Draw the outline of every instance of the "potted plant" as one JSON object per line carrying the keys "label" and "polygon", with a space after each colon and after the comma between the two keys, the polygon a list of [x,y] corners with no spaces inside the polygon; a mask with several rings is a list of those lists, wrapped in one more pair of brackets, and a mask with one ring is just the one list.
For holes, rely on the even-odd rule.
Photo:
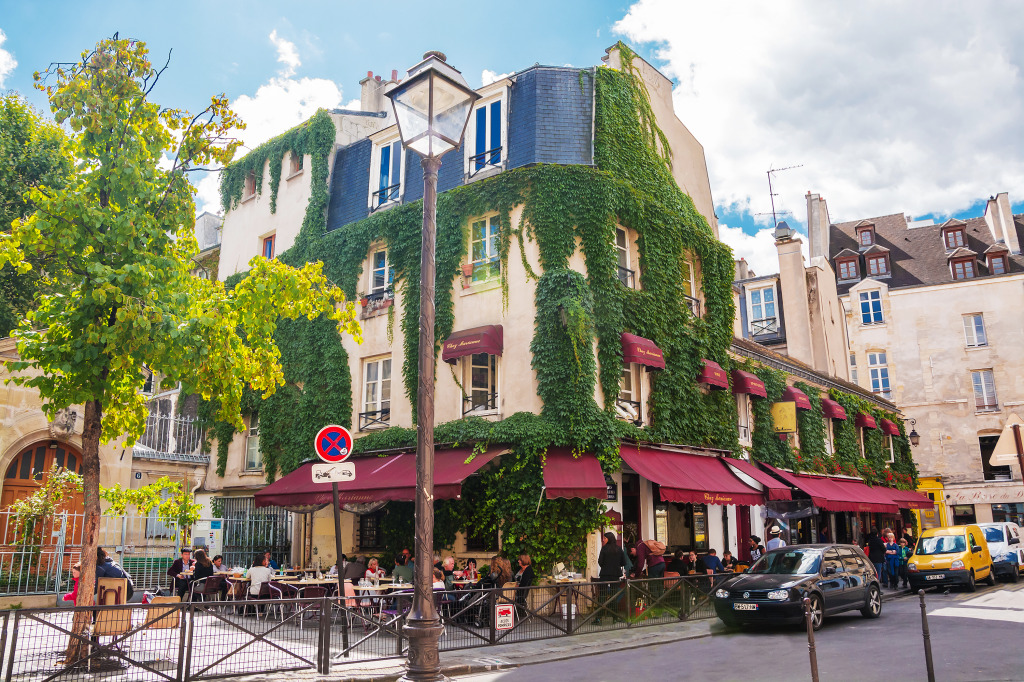
{"label": "potted plant", "polygon": [[462,270],[463,276],[468,278],[472,277],[474,269],[474,264],[468,262],[462,264]]}
{"label": "potted plant", "polygon": [[365,308],[367,305],[369,300],[368,296],[364,295],[361,296],[360,302],[361,306]]}

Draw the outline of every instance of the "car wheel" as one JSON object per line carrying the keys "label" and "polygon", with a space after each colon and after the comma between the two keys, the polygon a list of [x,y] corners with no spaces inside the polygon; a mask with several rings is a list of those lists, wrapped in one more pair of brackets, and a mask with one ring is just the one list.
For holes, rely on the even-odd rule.
{"label": "car wheel", "polygon": [[985,581],[987,585],[992,586],[996,586],[996,580],[995,576],[994,567],[990,565],[990,570],[988,575]]}
{"label": "car wheel", "polygon": [[880,616],[882,608],[882,602],[880,590],[877,585],[872,584],[869,588],[867,604],[861,611],[862,615],[867,618],[876,618]]}
{"label": "car wheel", "polygon": [[977,588],[976,586],[975,577],[972,569],[969,574],[969,580],[965,586],[966,592],[975,592]]}
{"label": "car wheel", "polygon": [[811,620],[812,628],[815,631],[819,630],[822,626],[824,618],[824,606],[821,596],[813,594],[809,597],[810,601]]}
{"label": "car wheel", "polygon": [[1009,576],[1009,581],[1013,583],[1018,583],[1020,579],[1019,568],[1017,565],[1013,565],[1011,572]]}

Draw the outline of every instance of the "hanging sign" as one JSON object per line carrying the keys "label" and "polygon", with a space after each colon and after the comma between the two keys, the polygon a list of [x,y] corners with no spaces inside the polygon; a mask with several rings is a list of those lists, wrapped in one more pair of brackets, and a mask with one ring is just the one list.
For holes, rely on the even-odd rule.
{"label": "hanging sign", "polygon": [[773,403],[771,407],[771,412],[775,433],[795,433],[797,430],[796,407],[796,403],[791,401]]}
{"label": "hanging sign", "polygon": [[351,453],[353,442],[352,434],[345,427],[337,425],[324,426],[317,434],[314,443],[315,450],[320,459],[328,463],[334,464],[343,462],[348,459]]}

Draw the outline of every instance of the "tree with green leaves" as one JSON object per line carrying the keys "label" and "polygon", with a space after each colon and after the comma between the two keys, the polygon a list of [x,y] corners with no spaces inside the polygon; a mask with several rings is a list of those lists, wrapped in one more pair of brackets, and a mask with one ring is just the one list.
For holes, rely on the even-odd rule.
{"label": "tree with green leaves", "polygon": [[153,483],[142,487],[125,489],[118,483],[113,486],[101,489],[101,497],[108,502],[107,514],[113,516],[122,516],[127,514],[129,506],[134,507],[139,514],[147,515],[155,509],[159,518],[172,521],[178,533],[177,539],[182,547],[188,543],[192,525],[199,521],[202,504],[196,503],[193,493],[182,483],[163,476]]}
{"label": "tree with green leaves", "polygon": [[[150,99],[164,69],[152,65],[145,43],[115,37],[100,42],[74,63],[56,64],[36,76],[38,87],[47,93],[55,120],[71,129],[69,148],[75,170],[64,188],[37,186],[27,192],[35,211],[0,239],[0,262],[28,272],[32,257],[47,253],[53,262],[46,274],[53,291],[43,295],[14,333],[20,360],[8,362],[14,383],[38,389],[48,416],[70,405],[85,404],[82,443],[85,512],[83,556],[95,555],[100,507],[100,443],[120,438],[129,446],[143,434],[147,409],[140,391],[146,378],[143,364],[163,377],[164,387],[181,383],[184,390],[220,402],[218,417],[242,427],[239,405],[244,385],[269,395],[284,381],[274,334],[279,318],[334,319],[339,333],[359,334],[354,307],[324,275],[320,262],[297,268],[257,257],[250,262],[250,276],[229,291],[220,283],[190,276],[190,268],[198,247],[194,236],[194,189],[186,175],[213,163],[228,164],[240,143],[230,132],[241,125],[223,95],[212,98],[208,107],[196,115],[182,109],[161,107]],[[82,585],[93,585],[95,567],[88,561],[82,566]],[[92,590],[79,590],[78,605],[92,604]],[[79,634],[88,627],[88,616],[74,627]]]}
{"label": "tree with green leaves", "polygon": [[[9,233],[14,220],[28,216],[34,208],[25,196],[28,189],[41,186],[60,188],[71,172],[71,161],[66,149],[67,143],[66,137],[60,128],[45,119],[16,93],[0,94],[0,231]],[[20,273],[12,266],[0,267],[0,337],[7,337],[31,307],[39,284],[40,274],[45,270],[46,255],[34,259],[32,270]]]}

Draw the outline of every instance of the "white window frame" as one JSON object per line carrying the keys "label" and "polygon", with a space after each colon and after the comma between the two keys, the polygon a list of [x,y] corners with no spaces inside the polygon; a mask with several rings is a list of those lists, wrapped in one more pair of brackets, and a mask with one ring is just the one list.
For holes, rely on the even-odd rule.
{"label": "white window frame", "polygon": [[[380,414],[382,411],[391,409],[393,381],[393,358],[389,355],[363,358],[362,367],[360,402],[360,413],[377,413],[379,419],[383,420]],[[376,367],[376,377],[371,381],[369,377],[371,367]],[[374,399],[370,399],[369,395],[371,384],[374,389]],[[384,428],[387,424],[380,424],[378,428]],[[388,397],[384,397],[386,391]]]}
{"label": "white window frame", "polygon": [[[464,356],[462,362],[463,377],[462,382],[463,388],[462,397],[463,401],[461,407],[463,416],[478,416],[495,414],[500,411],[500,356],[483,353]],[[480,391],[486,394],[493,394],[493,407],[489,407],[486,403],[478,407],[471,407],[467,410],[466,400],[471,399],[475,391]],[[487,385],[474,385],[474,369],[486,370]],[[486,358],[486,365],[481,363],[485,362],[482,358]]]}
{"label": "white window frame", "polygon": [[857,366],[856,353],[851,351],[849,354],[849,362],[851,381],[852,383],[857,384],[858,382],[857,378],[858,374]]}
{"label": "white window frame", "polygon": [[884,437],[887,443],[888,447],[888,458],[886,461],[891,464],[895,462],[894,446],[893,441],[893,436],[884,433]]}
{"label": "white window frame", "polygon": [[[471,283],[476,284],[497,280],[500,276],[500,245],[501,233],[500,218],[497,212],[471,219],[469,228],[468,261],[472,268]],[[483,239],[475,239],[474,229],[481,222],[485,223],[485,235]],[[484,252],[481,258],[474,258],[474,244],[481,242],[484,246]]]}
{"label": "white window frame", "polygon": [[[507,79],[502,79],[486,86],[477,91],[481,97],[475,104],[467,126],[463,145],[464,153],[464,173],[467,178],[478,178],[487,177],[500,172],[508,167],[508,129],[509,93],[511,82]],[[487,151],[491,150],[491,105],[496,102],[500,103],[502,121],[500,138],[501,149],[499,162],[495,164],[485,163],[483,168],[477,169],[477,164],[470,159],[478,154],[476,141],[477,137],[477,112],[482,108],[487,108],[487,128],[486,139]]]}
{"label": "white window frame", "polygon": [[887,362],[887,351],[883,350],[875,350],[867,352],[868,361],[870,388],[873,393],[890,400],[892,396],[891,383]]}
{"label": "white window frame", "polygon": [[984,317],[982,313],[963,314],[963,323],[965,338],[965,343],[968,348],[978,348],[987,346],[987,332],[984,321]]}
{"label": "white window frame", "polygon": [[697,298],[697,290],[696,286],[694,261],[689,259],[684,258],[681,265],[683,278],[684,288],[689,288],[689,293],[685,294],[693,298]]}
{"label": "white window frame", "polygon": [[[861,322],[861,326],[884,324],[885,322],[882,306],[881,291],[877,289],[867,291],[863,291],[859,293],[860,312]],[[877,310],[874,310],[872,304],[877,302]],[[865,322],[865,312],[868,316],[868,320]]]}
{"label": "white window frame", "polygon": [[243,470],[248,472],[259,471],[263,471],[263,464],[262,455],[259,450],[260,436],[260,431],[258,414],[252,414],[249,418],[249,427],[247,431],[246,436]]}
{"label": "white window frame", "polygon": [[[615,235],[612,244],[616,257],[616,277],[623,285],[629,288],[637,289],[637,273],[631,266],[631,256],[630,251],[632,242],[630,232],[627,228],[617,225],[615,229]],[[619,244],[620,234],[623,244]],[[622,273],[622,268],[626,271]]]}
{"label": "white window frame", "polygon": [[[976,370],[971,370],[973,391],[975,396],[976,411],[981,412],[990,412],[999,410],[998,396],[995,386],[993,369],[988,368],[984,369]],[[984,404],[978,405],[983,400]]]}
{"label": "white window frame", "polygon": [[[772,328],[763,334],[768,334],[777,333],[779,329],[778,299],[775,282],[774,281],[766,285],[755,287],[748,287],[746,293],[748,316],[748,323],[751,336],[754,336],[754,326],[755,322],[766,319],[774,318],[775,322]],[[771,291],[772,295],[772,300],[766,303],[762,292]],[[754,310],[755,306],[760,307],[762,313],[760,317],[754,317]],[[765,308],[770,304],[774,312],[770,315],[765,314]],[[758,303],[754,302],[755,294],[760,294]]]}
{"label": "white window frame", "polygon": [[[644,404],[643,395],[643,373],[641,365],[637,363],[624,364],[620,375],[619,392],[616,397],[615,413],[617,418],[626,421],[634,422],[638,420],[643,424],[643,408]],[[619,401],[628,401],[638,403],[639,407],[633,415],[633,406],[620,405]],[[631,385],[628,391],[625,385],[627,375]]]}
{"label": "white window frame", "polygon": [[750,399],[748,394],[744,393],[735,394],[738,419],[737,423],[739,440],[740,444],[749,446],[752,445],[752,431],[751,424],[752,420]]}
{"label": "white window frame", "polygon": [[[392,287],[394,273],[391,265],[388,251],[386,247],[380,247],[372,250],[370,255],[369,268],[369,279],[367,291],[372,294],[378,293],[386,291]],[[379,287],[376,283],[376,277],[378,270],[382,270],[376,264],[377,255],[382,253],[384,254],[384,284]]]}
{"label": "white window frame", "polygon": [[[390,206],[401,203],[404,196],[405,180],[404,169],[407,151],[402,148],[401,139],[396,128],[392,133],[373,140],[373,146],[371,160],[368,199],[368,207],[371,212]],[[382,153],[385,148],[391,148],[389,163],[389,187],[398,183],[397,193],[391,192],[385,201],[379,202],[374,193],[381,191],[380,182],[380,172],[382,160]],[[396,169],[394,162],[394,149],[400,149],[401,159]],[[395,184],[396,174],[398,182]]]}

